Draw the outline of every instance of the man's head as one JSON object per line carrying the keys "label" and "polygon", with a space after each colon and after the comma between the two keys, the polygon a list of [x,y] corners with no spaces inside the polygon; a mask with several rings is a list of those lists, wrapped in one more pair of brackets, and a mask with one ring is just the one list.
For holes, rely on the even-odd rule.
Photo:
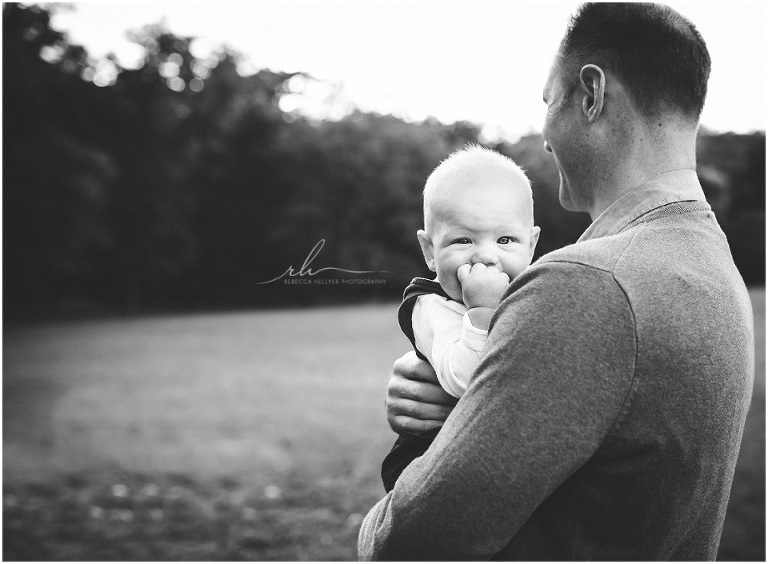
{"label": "man's head", "polygon": [[436,273],[438,281],[451,298],[461,302],[462,294],[457,272],[460,266],[479,262],[495,267],[513,279],[530,265],[540,229],[534,226],[532,194],[530,184],[524,172],[510,159],[496,152],[477,146],[471,146],[453,154],[436,168],[427,180],[424,191],[424,214],[425,228],[417,233],[428,267]]}
{"label": "man's head", "polygon": [[692,23],[666,5],[628,2],[624,3],[586,3],[574,15],[561,43],[544,92],[548,110],[544,131],[545,147],[554,154],[561,176],[561,203],[568,209],[590,211],[594,206],[595,188],[618,180],[609,176],[632,160],[638,161],[643,148],[667,147],[666,142],[683,140],[685,146],[694,137],[705,99],[711,63],[705,43]]}
{"label": "man's head", "polygon": [[711,61],[705,42],[693,24],[668,6],[658,4],[628,2],[624,3],[585,3],[572,18],[559,49],[565,72],[573,89],[579,86],[579,72],[585,64],[593,64],[614,75],[625,87],[639,112],[651,119],[673,114],[695,120],[699,118],[704,105],[711,65]]}

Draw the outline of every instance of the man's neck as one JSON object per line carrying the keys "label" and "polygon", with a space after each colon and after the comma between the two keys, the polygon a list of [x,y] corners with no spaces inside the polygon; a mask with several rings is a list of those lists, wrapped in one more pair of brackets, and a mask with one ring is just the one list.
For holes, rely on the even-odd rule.
{"label": "man's neck", "polygon": [[628,192],[637,189],[650,180],[666,173],[681,170],[696,170],[696,132],[690,125],[669,123],[655,131],[652,127],[638,128],[619,156],[595,188],[595,197],[589,213],[593,221],[615,201]]}

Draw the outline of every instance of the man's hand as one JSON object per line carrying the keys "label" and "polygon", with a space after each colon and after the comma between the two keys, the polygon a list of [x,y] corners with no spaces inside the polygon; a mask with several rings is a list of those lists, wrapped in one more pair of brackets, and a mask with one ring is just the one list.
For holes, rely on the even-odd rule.
{"label": "man's hand", "polygon": [[497,308],[502,296],[509,286],[510,277],[493,266],[489,267],[482,263],[477,263],[473,265],[465,264],[457,270],[457,276],[462,288],[462,297],[464,304],[468,309],[479,307]]}
{"label": "man's hand", "polygon": [[407,432],[418,433],[441,427],[458,400],[446,393],[440,386],[434,371],[430,364],[418,358],[414,351],[410,351],[395,362],[387,391],[386,403],[388,420],[391,427],[396,433]]}

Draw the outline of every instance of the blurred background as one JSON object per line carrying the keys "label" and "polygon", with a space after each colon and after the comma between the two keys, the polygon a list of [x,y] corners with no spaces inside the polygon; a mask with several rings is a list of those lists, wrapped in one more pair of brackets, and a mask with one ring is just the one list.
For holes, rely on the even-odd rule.
{"label": "blurred background", "polygon": [[[537,256],[575,241],[590,221],[586,215],[564,212],[557,202],[558,174],[539,132],[545,115],[540,93],[554,52],[575,3],[429,3],[416,8],[402,3],[285,3],[239,4],[3,4],[3,558],[13,560],[354,560],[355,538],[363,515],[384,493],[378,477],[379,464],[394,438],[385,421],[383,398],[391,362],[409,348],[396,323],[397,300],[413,275],[427,275],[414,232],[421,227],[421,189],[428,174],[445,156],[468,143],[481,143],[513,158],[526,170],[533,183],[536,221],[542,230]],[[757,337],[755,393],[741,452],[719,558],[723,560],[765,560],[765,8],[761,3],[670,4],[697,23],[712,52],[713,74],[698,143],[698,174],[753,298]]]}

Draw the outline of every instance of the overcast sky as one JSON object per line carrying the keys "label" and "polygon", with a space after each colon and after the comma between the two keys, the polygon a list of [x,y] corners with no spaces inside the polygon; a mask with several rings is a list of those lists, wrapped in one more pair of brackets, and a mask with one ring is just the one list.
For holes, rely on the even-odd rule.
{"label": "overcast sky", "polygon": [[[390,112],[415,121],[431,115],[447,123],[464,119],[484,125],[490,136],[503,135],[513,140],[530,130],[541,131],[545,108],[540,95],[555,50],[577,2],[321,2],[282,2],[220,3],[75,3],[73,10],[60,12],[53,20],[54,27],[69,33],[71,41],[84,45],[97,58],[111,51],[128,65],[141,54],[125,39],[125,31],[163,20],[173,33],[200,38],[195,47],[200,52],[225,43],[249,57],[251,69],[264,68],[289,72],[302,71],[328,82],[344,85],[341,98],[366,111]],[[694,22],[707,42],[713,61],[708,100],[701,120],[705,127],[720,131],[765,130],[766,104],[766,10],[764,2],[667,2]],[[302,102],[308,112],[319,114],[315,91],[309,91]],[[287,107],[299,102],[286,100]]]}

